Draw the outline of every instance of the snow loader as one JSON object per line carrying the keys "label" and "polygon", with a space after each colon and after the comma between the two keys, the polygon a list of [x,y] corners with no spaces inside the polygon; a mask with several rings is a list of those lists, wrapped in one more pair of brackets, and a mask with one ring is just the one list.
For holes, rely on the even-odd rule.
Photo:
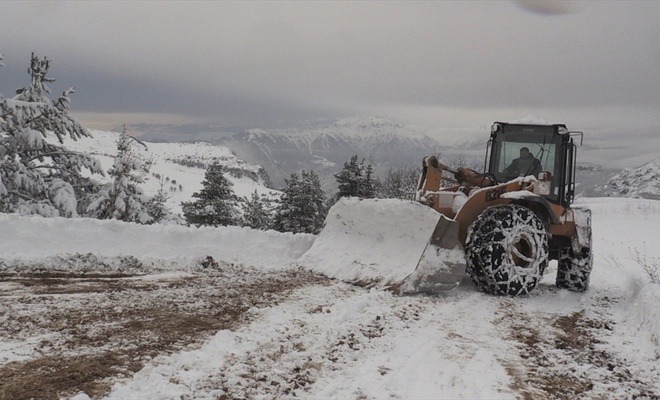
{"label": "snow loader", "polygon": [[[457,287],[467,274],[480,290],[489,294],[515,296],[526,295],[537,286],[550,260],[557,260],[556,286],[578,292],[588,289],[592,263],[591,213],[587,207],[572,206],[575,192],[576,152],[576,137],[582,142],[583,133],[569,131],[564,124],[526,124],[495,122],[492,126],[482,173],[462,166],[453,170],[432,156],[423,159],[422,171],[414,200],[343,198],[330,209],[323,228],[308,251],[299,259],[302,264],[325,275],[364,286],[390,290],[398,294],[433,293]],[[512,166],[524,151],[529,151],[536,161],[525,163],[527,169],[513,170]]]}

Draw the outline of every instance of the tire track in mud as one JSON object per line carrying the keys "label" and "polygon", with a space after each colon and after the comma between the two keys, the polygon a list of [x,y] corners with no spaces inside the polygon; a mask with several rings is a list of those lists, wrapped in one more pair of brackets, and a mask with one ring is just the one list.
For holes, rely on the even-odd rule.
{"label": "tire track in mud", "polygon": [[0,400],[43,399],[58,399],[83,391],[95,399],[108,392],[114,381],[131,376],[156,357],[196,346],[221,329],[235,329],[252,318],[248,309],[272,306],[284,300],[298,287],[329,284],[327,279],[302,270],[265,271],[260,269],[216,262],[208,257],[187,268],[185,272],[164,277],[134,275],[130,270],[100,274],[59,271],[26,270],[3,272],[0,282],[4,290],[0,292],[0,340],[20,346],[27,353],[0,366]]}
{"label": "tire track in mud", "polygon": [[[517,359],[508,358],[500,361],[512,379],[512,388],[525,400],[545,399],[550,400],[586,398],[603,399],[611,398],[657,400],[660,396],[655,390],[652,374],[644,376],[637,373],[642,367],[611,352],[605,342],[617,327],[607,310],[620,300],[602,296],[592,298],[585,307],[563,314],[552,313],[533,310],[524,303],[526,299],[500,299],[500,317],[497,323],[504,332],[505,339],[513,341],[518,351]],[[540,296],[553,295],[545,293]]]}

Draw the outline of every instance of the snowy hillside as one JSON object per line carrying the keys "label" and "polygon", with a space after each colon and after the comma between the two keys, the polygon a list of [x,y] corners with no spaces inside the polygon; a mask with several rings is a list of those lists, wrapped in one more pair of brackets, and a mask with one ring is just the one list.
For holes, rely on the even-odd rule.
{"label": "snowy hillside", "polygon": [[650,199],[660,200],[660,159],[647,163],[637,168],[632,168],[626,169],[610,177],[603,189],[604,194],[608,196]]}
{"label": "snowy hillside", "polygon": [[[155,194],[162,185],[170,197],[166,205],[175,213],[181,213],[180,202],[191,201],[193,193],[201,190],[206,166],[215,161],[219,162],[229,170],[228,178],[233,184],[233,191],[240,197],[249,197],[255,190],[260,194],[276,197],[280,192],[267,188],[270,184],[267,173],[261,166],[249,163],[238,157],[225,147],[204,143],[156,143],[144,142],[146,148],[134,141],[133,151],[145,160],[151,160],[153,164],[142,188],[148,196]],[[91,154],[100,160],[105,172],[112,166],[117,149],[116,142],[120,134],[115,132],[92,131],[93,138],[84,138],[77,141],[66,140],[65,145],[69,149]],[[104,182],[109,178],[96,175],[95,179]]]}
{"label": "snowy hillside", "polygon": [[318,173],[327,191],[336,183],[332,175],[340,171],[344,163],[355,155],[372,163],[378,172],[384,173],[389,167],[419,165],[424,156],[435,154],[441,150],[439,143],[417,131],[400,123],[377,117],[344,119],[331,124],[301,129],[271,130],[251,130],[229,137],[220,139],[218,143],[231,149],[246,160],[263,165],[275,183],[281,185],[290,174],[312,169]]}
{"label": "snowy hillside", "polygon": [[[367,289],[313,275],[297,262],[314,243],[314,237],[234,227],[196,229],[179,226],[141,225],[111,221],[0,215],[0,393],[3,399],[207,399],[230,398],[380,399],[384,398],[511,399],[660,399],[660,248],[655,244],[660,220],[660,201],[615,198],[586,198],[579,201],[592,207],[595,257],[590,289],[580,294],[555,288],[556,264],[551,263],[541,284],[526,298],[488,297],[465,279],[458,288],[439,295],[397,297],[388,292]],[[392,217],[378,222],[394,229],[415,229],[419,222],[391,212]],[[336,256],[329,248],[326,261]]]}

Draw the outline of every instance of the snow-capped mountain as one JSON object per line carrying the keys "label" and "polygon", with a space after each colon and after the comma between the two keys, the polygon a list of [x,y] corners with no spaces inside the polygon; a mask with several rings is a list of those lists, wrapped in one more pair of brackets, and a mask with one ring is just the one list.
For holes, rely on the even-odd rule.
{"label": "snow-capped mountain", "polygon": [[618,173],[610,177],[604,189],[604,194],[611,197],[623,197],[649,199],[660,200],[660,159],[656,159],[637,168],[625,169]]}
{"label": "snow-capped mountain", "polygon": [[331,124],[302,129],[262,130],[248,130],[232,136],[220,139],[215,143],[227,147],[249,162],[263,166],[276,186],[282,186],[292,173],[298,173],[302,170],[313,170],[318,173],[326,189],[335,183],[332,174],[339,172],[343,166],[352,156],[357,155],[360,160],[364,159],[373,165],[377,173],[383,173],[390,167],[416,165],[427,155],[437,154],[440,150],[440,143],[415,130],[400,123],[377,117],[344,119]]}

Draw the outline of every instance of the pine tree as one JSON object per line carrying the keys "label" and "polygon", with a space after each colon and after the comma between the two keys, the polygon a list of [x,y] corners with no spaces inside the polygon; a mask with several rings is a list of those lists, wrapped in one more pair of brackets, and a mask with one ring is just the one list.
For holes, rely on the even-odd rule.
{"label": "pine tree", "polygon": [[255,229],[265,230],[270,229],[273,223],[273,219],[266,203],[258,194],[256,190],[251,195],[250,199],[245,198],[244,202],[242,203],[243,219],[243,226],[246,226]]}
{"label": "pine tree", "polygon": [[160,223],[166,219],[170,213],[166,205],[167,199],[168,201],[168,196],[161,186],[161,188],[158,191],[153,197],[148,200],[145,206],[147,213],[151,216],[153,223]]}
{"label": "pine tree", "polygon": [[[50,91],[47,85],[55,80],[47,77],[51,62],[46,58],[40,59],[33,54],[28,72],[32,78],[29,86],[17,90],[16,96],[10,99],[0,96],[0,212],[17,212],[23,214],[37,214],[51,217],[55,216],[74,217],[78,215],[77,196],[84,190],[90,190],[89,179],[82,177],[82,168],[88,169],[92,173],[103,174],[100,163],[87,155],[69,150],[62,146],[66,138],[76,139],[92,136],[75,118],[68,114],[70,99],[69,95],[74,92],[73,88],[67,89],[54,103],[48,98]],[[58,144],[53,144],[47,140],[53,134]]]}
{"label": "pine tree", "polygon": [[339,185],[336,198],[347,197],[371,198],[375,197],[375,182],[373,176],[373,168],[371,164],[365,164],[364,160],[358,163],[357,155],[354,155],[349,162],[345,163],[343,169],[338,173],[334,175]]}
{"label": "pine tree", "polygon": [[317,233],[321,231],[327,214],[326,199],[325,193],[322,188],[319,177],[314,171],[310,170],[308,173],[302,172],[303,193],[308,197],[308,205],[311,217],[309,225],[311,229],[309,229],[308,233]]}
{"label": "pine tree", "polygon": [[107,173],[112,177],[112,181],[103,187],[97,196],[96,200],[91,203],[87,210],[89,216],[101,219],[115,219],[128,222],[135,222],[145,224],[153,223],[154,219],[149,213],[147,207],[150,198],[144,194],[140,185],[143,184],[150,168],[151,162],[143,160],[133,152],[131,143],[137,140],[128,135],[125,127],[117,142],[117,152],[113,165]]}
{"label": "pine tree", "polygon": [[192,197],[198,200],[191,202],[182,202],[182,206],[184,217],[189,224],[200,226],[204,225],[215,226],[219,226],[238,225],[239,215],[237,204],[238,201],[231,187],[232,183],[224,176],[224,169],[222,165],[216,162],[209,166],[205,174],[205,178],[202,183],[203,187],[200,192],[193,193]]}
{"label": "pine tree", "polygon": [[327,209],[325,205],[325,194],[321,187],[320,181],[318,175],[313,171],[308,172],[302,171],[302,180],[296,174],[292,174],[290,179],[286,181],[287,186],[283,191],[283,195],[275,217],[275,221],[274,226],[276,230],[284,232],[305,233],[316,233],[320,232],[327,213]]}
{"label": "pine tree", "polygon": [[152,219],[152,223],[167,224],[175,224],[179,225],[186,222],[178,215],[173,213],[167,206],[167,202],[170,197],[165,189],[165,181],[162,177],[160,180],[160,187],[157,193],[146,202],[145,207],[147,212]]}

